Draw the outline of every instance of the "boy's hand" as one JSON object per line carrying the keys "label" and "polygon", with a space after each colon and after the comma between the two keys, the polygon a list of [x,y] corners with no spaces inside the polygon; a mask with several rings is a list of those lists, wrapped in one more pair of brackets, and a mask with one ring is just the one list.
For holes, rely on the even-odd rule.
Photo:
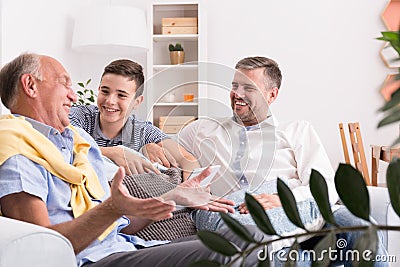
{"label": "boy's hand", "polygon": [[116,146],[114,147],[101,147],[102,153],[114,162],[118,166],[124,167],[125,171],[128,175],[137,174],[148,173],[153,172],[160,175],[160,171],[156,168],[149,162],[140,156],[133,153],[121,146]]}
{"label": "boy's hand", "polygon": [[154,143],[149,143],[142,147],[143,155],[145,156],[152,162],[157,162],[162,165],[168,168],[175,167],[177,166],[177,163],[174,157],[165,149],[161,147],[161,146]]}

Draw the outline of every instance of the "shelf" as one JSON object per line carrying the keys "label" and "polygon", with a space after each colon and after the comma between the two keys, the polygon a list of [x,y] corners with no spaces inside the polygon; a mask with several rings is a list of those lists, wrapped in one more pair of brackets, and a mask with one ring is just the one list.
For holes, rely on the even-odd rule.
{"label": "shelf", "polygon": [[198,34],[177,34],[173,35],[159,34],[154,34],[153,37],[153,41],[156,42],[163,42],[176,40],[183,41],[197,41],[198,39]]}
{"label": "shelf", "polygon": [[[192,116],[197,118],[201,109],[206,111],[204,101],[198,101],[200,95],[204,95],[203,85],[199,83],[200,68],[199,63],[206,61],[206,42],[205,33],[206,23],[201,6],[200,0],[191,0],[187,2],[179,2],[168,0],[163,1],[163,3],[151,3],[149,16],[151,28],[151,33],[148,37],[149,45],[149,52],[147,58],[148,76],[152,78],[152,90],[147,90],[146,104],[148,113],[154,124],[157,125],[161,116]],[[163,18],[197,18],[197,33],[191,31],[186,34],[163,34]],[[184,63],[176,65],[172,65],[170,59],[169,44],[181,43],[184,49],[185,55]],[[184,98],[185,94],[190,94],[194,96],[194,102],[184,102]],[[194,25],[186,25],[182,25],[182,27],[190,26],[194,27]],[[164,28],[169,26],[164,23]]]}
{"label": "shelf", "polygon": [[393,0],[389,1],[386,7],[383,12],[382,11],[381,17],[388,30],[393,31],[397,31],[399,30],[400,18],[400,0]]}
{"label": "shelf", "polygon": [[177,70],[196,70],[198,69],[198,65],[196,64],[179,64],[177,65],[153,65],[153,69],[157,71],[166,70],[164,69]]}
{"label": "shelf", "polygon": [[380,51],[380,55],[382,59],[388,68],[400,68],[400,61],[398,58],[398,54],[396,50],[388,43],[390,42],[386,42],[382,47]]}
{"label": "shelf", "polygon": [[389,86],[390,83],[394,82],[397,74],[388,74],[380,90],[380,92],[383,97],[386,101],[389,101],[391,98],[392,93],[396,92],[397,86]]}
{"label": "shelf", "polygon": [[171,2],[169,3],[155,3],[154,6],[154,11],[158,13],[158,12],[173,11],[173,12],[180,11],[196,11],[197,13],[198,7],[197,3],[193,4],[194,3],[177,3]]}
{"label": "shelf", "polygon": [[161,102],[159,103],[155,103],[154,106],[196,106],[199,104],[196,102]]}

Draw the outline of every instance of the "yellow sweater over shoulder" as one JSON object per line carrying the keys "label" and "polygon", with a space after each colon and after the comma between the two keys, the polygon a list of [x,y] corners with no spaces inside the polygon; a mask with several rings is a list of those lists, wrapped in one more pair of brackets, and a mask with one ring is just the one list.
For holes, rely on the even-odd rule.
{"label": "yellow sweater over shoulder", "polygon": [[[72,165],[65,162],[61,153],[53,143],[46,137],[38,131],[34,129],[30,123],[26,121],[24,117],[16,117],[12,115],[4,115],[0,117],[0,166],[10,157],[20,154],[28,158],[34,162],[42,166],[55,176],[70,184],[71,192],[71,200],[70,202],[75,219],[76,218],[96,205],[91,199],[101,199],[105,193],[99,181],[96,173],[89,162],[87,156],[90,145],[77,131],[72,125],[68,126],[73,132],[74,146],[73,150],[74,158]],[[105,231],[99,239],[103,239],[112,229],[114,225]]]}

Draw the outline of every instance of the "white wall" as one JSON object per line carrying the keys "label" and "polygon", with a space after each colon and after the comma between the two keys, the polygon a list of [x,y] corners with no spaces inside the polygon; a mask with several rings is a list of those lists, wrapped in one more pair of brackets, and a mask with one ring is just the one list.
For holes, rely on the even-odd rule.
{"label": "white wall", "polygon": [[[337,122],[360,121],[365,147],[369,148],[369,144],[388,144],[399,134],[398,126],[387,129],[377,130],[376,126],[380,117],[376,111],[384,103],[378,91],[388,71],[379,56],[379,50],[382,45],[380,41],[374,40],[385,28],[379,16],[388,1],[369,1],[367,8],[363,0],[348,0],[262,1],[218,0],[220,1],[207,1],[208,19],[208,52],[209,60],[234,65],[240,58],[251,55],[264,55],[277,60],[283,72],[283,82],[278,99],[272,106],[275,115],[282,120],[305,119],[313,123],[323,142],[335,167],[343,159]],[[366,158],[370,160],[370,153],[368,148]],[[230,11],[225,9],[230,6]]]}
{"label": "white wall", "polygon": [[[263,55],[273,58],[280,64],[284,78],[279,97],[273,108],[274,113],[282,120],[290,120],[303,119],[311,121],[320,135],[334,166],[343,159],[337,122],[360,121],[365,147],[369,148],[369,144],[389,144],[399,134],[398,125],[377,130],[376,126],[381,116],[376,111],[384,102],[379,93],[379,88],[389,71],[379,57],[379,51],[382,45],[381,41],[373,40],[386,28],[379,17],[388,0],[368,1],[367,6],[364,0],[305,0],[301,1],[285,0],[228,0],[208,1],[202,0],[207,12],[208,36],[208,57],[210,61],[232,66],[243,57],[253,55]],[[73,24],[72,16],[81,6],[107,3],[111,1],[53,0],[24,1],[20,0],[3,0],[2,63],[7,62],[23,51],[32,51],[51,55],[59,59],[70,72],[75,81],[83,81],[90,77],[94,79],[93,85],[97,85],[103,67],[111,60],[114,56],[86,55],[78,54],[70,49]],[[119,0],[111,3],[130,5],[145,9],[149,6],[149,1],[139,0],[135,1]],[[134,56],[136,60],[145,65],[145,56]],[[367,158],[370,159],[370,152],[367,148]],[[228,101],[225,96],[221,96],[222,101]]]}

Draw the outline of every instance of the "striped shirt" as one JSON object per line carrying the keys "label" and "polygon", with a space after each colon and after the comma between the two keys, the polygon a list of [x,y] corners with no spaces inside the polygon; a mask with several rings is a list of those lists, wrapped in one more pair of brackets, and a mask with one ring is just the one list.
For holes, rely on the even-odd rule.
{"label": "striped shirt", "polygon": [[129,117],[123,128],[121,133],[112,139],[109,138],[104,135],[100,128],[100,114],[97,106],[91,105],[79,105],[71,108],[69,116],[72,125],[83,129],[92,136],[98,145],[102,147],[108,147],[122,145],[138,151],[145,145],[149,143],[158,143],[169,137],[158,128],[151,123],[152,122],[138,120],[133,114]]}

